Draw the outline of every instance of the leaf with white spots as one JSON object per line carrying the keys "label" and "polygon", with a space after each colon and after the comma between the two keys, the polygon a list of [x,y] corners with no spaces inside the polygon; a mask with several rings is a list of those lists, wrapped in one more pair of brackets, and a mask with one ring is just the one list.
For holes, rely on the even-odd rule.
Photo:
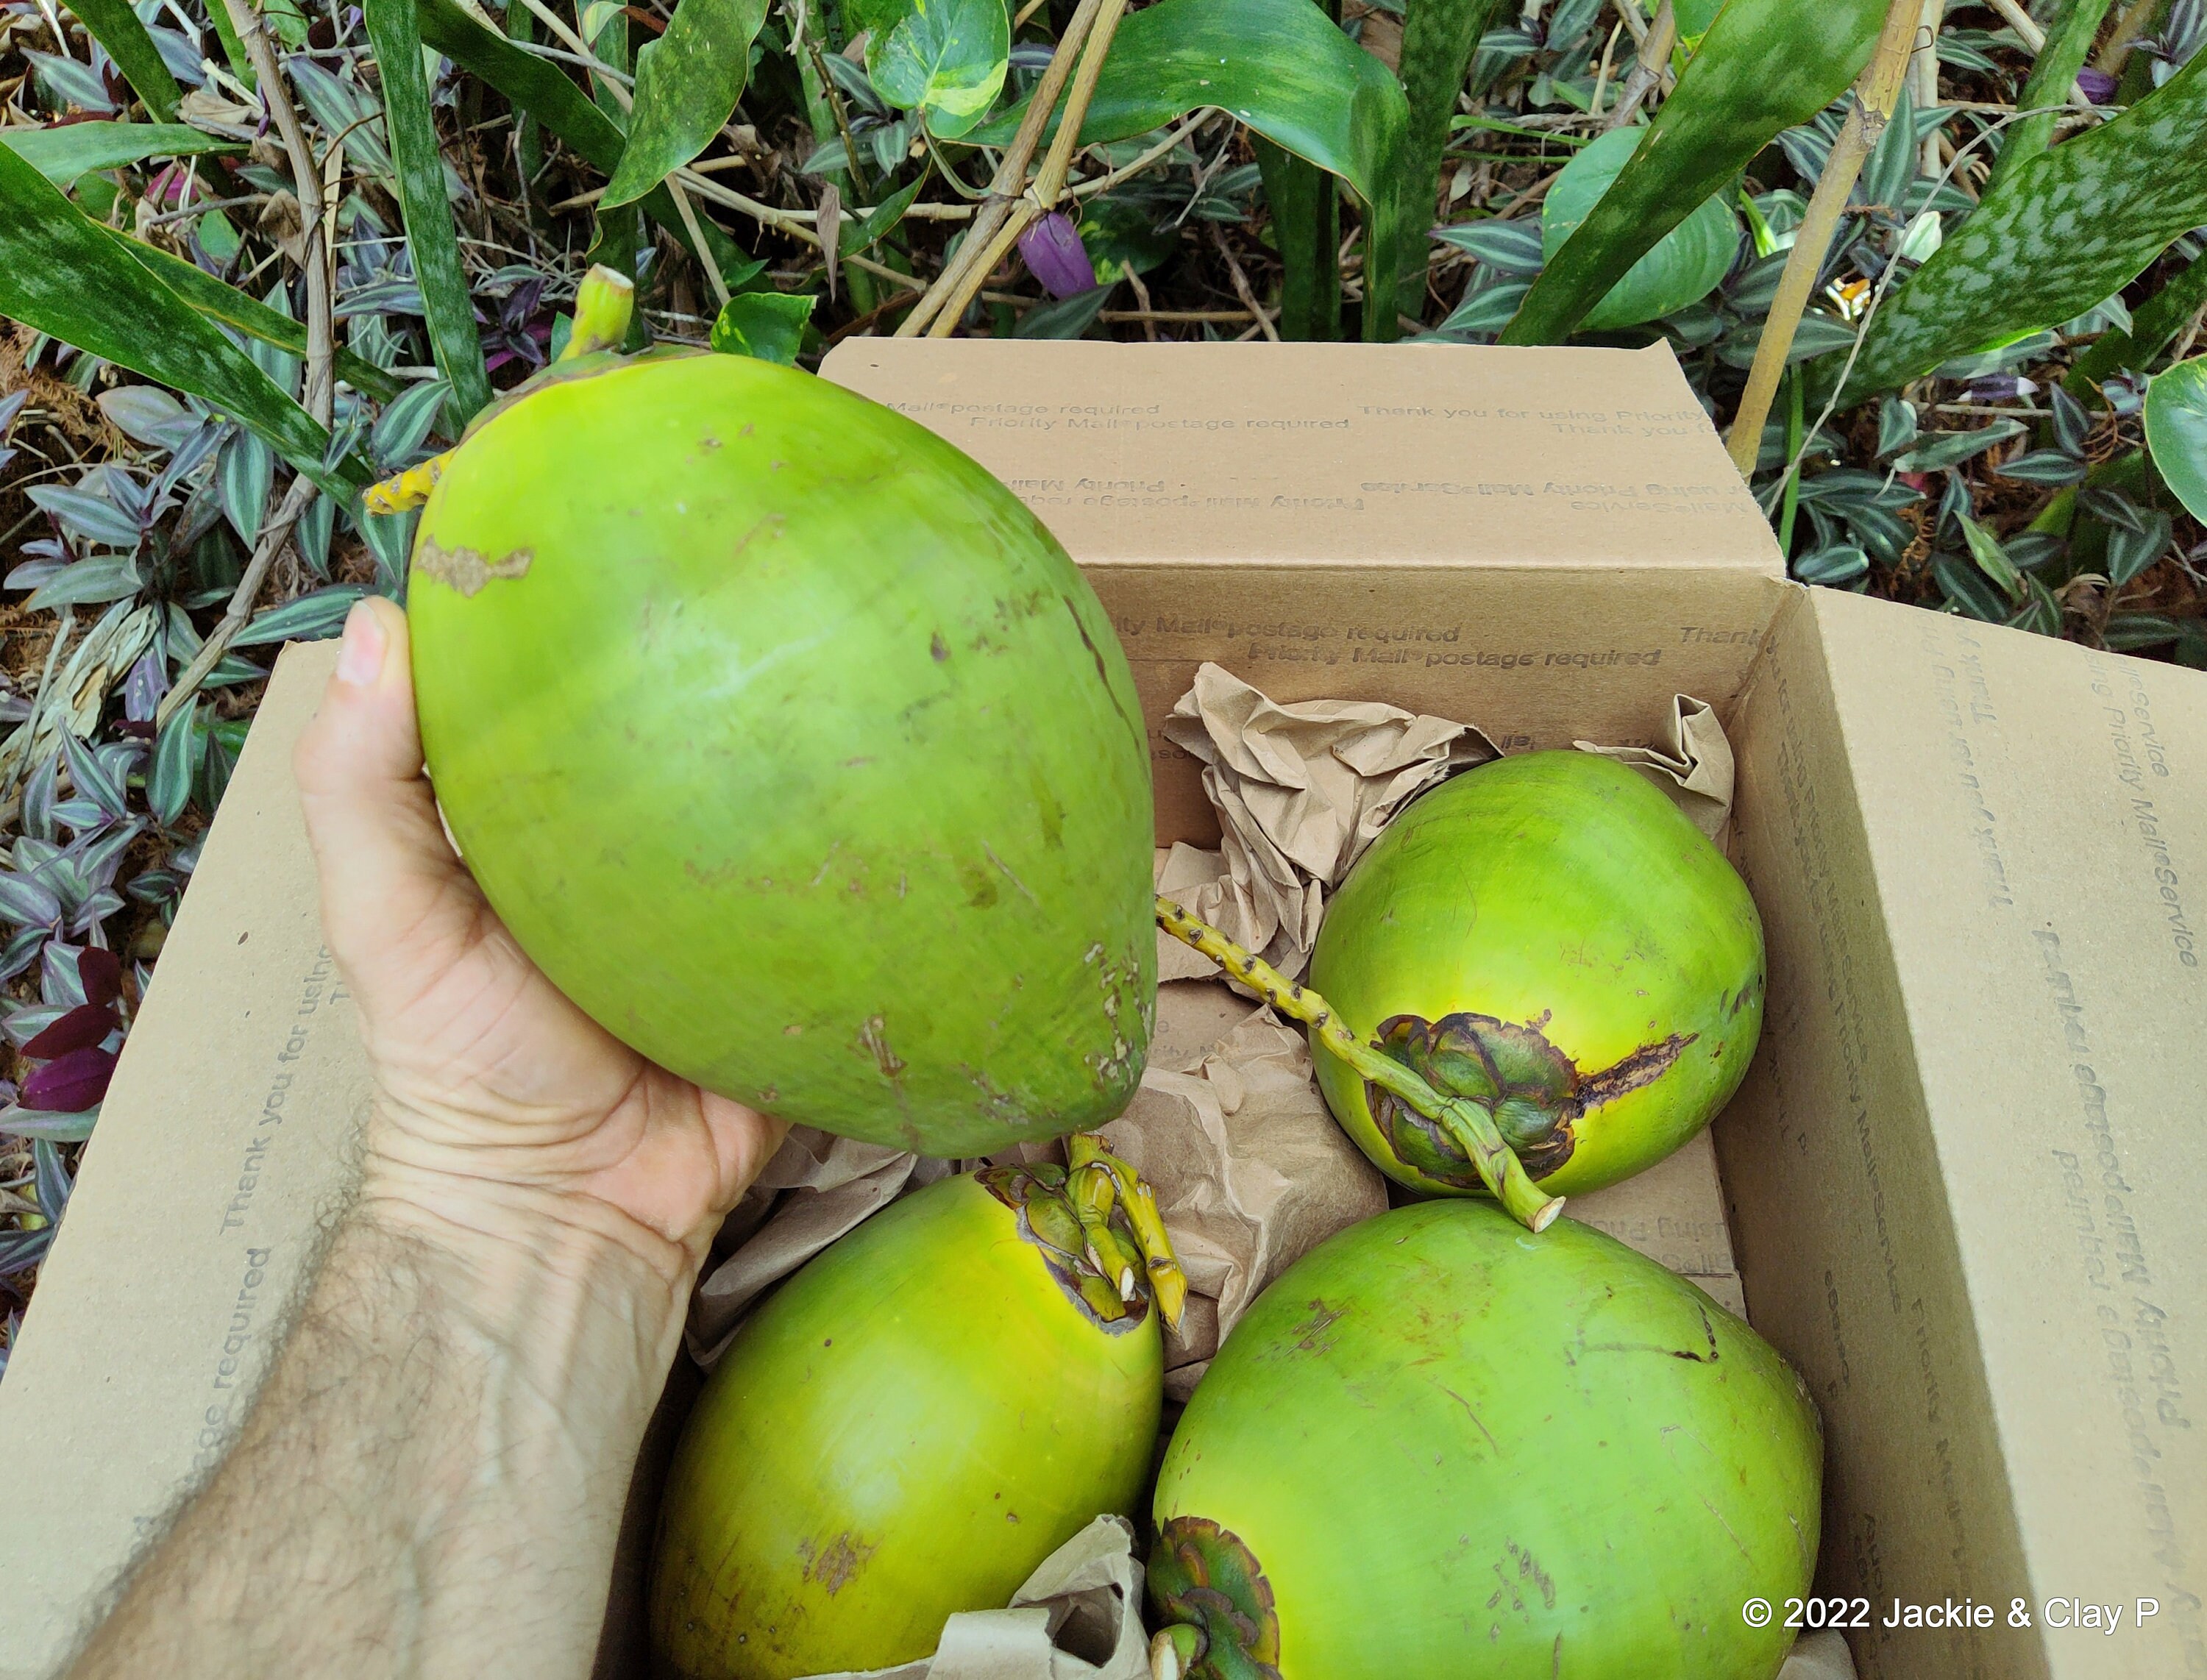
{"label": "leaf with white spots", "polygon": [[2071,320],[2119,290],[2138,275],[2179,236],[2207,221],[2207,170],[2199,168],[2199,135],[2207,125],[2207,54],[2201,54],[2163,87],[2114,120],[2054,147],[2005,176],[1915,276],[1878,310],[1842,401],[1849,403],[1894,388],[1955,357],[1989,350]]}

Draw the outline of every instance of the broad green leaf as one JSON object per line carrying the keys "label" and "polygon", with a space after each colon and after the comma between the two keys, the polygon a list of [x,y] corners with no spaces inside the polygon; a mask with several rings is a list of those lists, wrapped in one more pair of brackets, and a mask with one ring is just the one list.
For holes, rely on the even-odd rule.
{"label": "broad green leaf", "polygon": [[[422,42],[489,84],[520,110],[527,111],[594,167],[610,175],[618,169],[625,142],[623,132],[558,66],[522,50],[503,35],[484,27],[452,0],[419,0],[418,13]],[[762,267],[700,212],[700,222],[725,278],[733,287]],[[662,184],[640,199],[638,207],[686,247],[690,240],[686,226]]]}
{"label": "broad green leaf", "polygon": [[463,424],[489,403],[491,392],[446,183],[439,137],[431,116],[415,0],[364,0],[366,29],[378,64],[386,119],[408,246],[436,364],[452,390],[452,398]]}
{"label": "broad green leaf", "polygon": [[[1581,331],[1610,331],[1665,317],[1708,296],[1723,279],[1738,251],[1739,224],[1720,196],[1711,196],[1639,260],[1580,322]],[[1576,156],[1550,188],[1541,205],[1543,257],[1552,264],[1629,164],[1645,130],[1624,127],[1604,133]]]}
{"label": "broad green leaf", "polygon": [[2165,482],[2194,518],[2207,523],[2207,356],[2187,361],[2156,376],[2149,386],[2144,411],[2146,434],[2151,456]]}
{"label": "broad green leaf", "polygon": [[[305,326],[210,275],[192,262],[117,230],[92,224],[117,248],[198,313],[255,339],[303,359],[308,344]],[[379,400],[390,400],[403,389],[403,382],[345,349],[338,349],[334,359],[335,373],[356,389]]]}
{"label": "broad green leaf", "polygon": [[1502,10],[1501,0],[1409,0],[1404,9],[1398,69],[1407,99],[1408,119],[1402,179],[1404,278],[1403,305],[1408,313],[1418,314],[1424,279],[1425,230],[1436,212],[1444,152],[1478,42]]}
{"label": "broad green leaf", "polygon": [[164,123],[171,122],[182,92],[144,25],[126,0],[70,0],[68,6],[113,60],[150,112]]}
{"label": "broad green leaf", "polygon": [[1951,469],[1973,458],[2022,432],[2022,423],[2013,419],[2002,419],[1978,430],[1923,435],[1910,451],[1893,460],[1895,471],[1923,472]]}
{"label": "broad green leaf", "polygon": [[1838,544],[1803,556],[1794,563],[1794,574],[1801,582],[1836,587],[1845,585],[1868,574],[1870,564],[1867,554],[1858,545]]}
{"label": "broad green leaf", "polygon": [[958,138],[972,129],[995,101],[1004,82],[1010,45],[1009,18],[1003,0],[894,0],[864,8],[870,31],[865,51],[870,80],[882,98],[900,109],[924,111],[930,132],[943,138]]}
{"label": "broad green leaf", "polygon": [[326,135],[342,136],[343,149],[356,167],[388,188],[396,188],[395,168],[386,141],[380,101],[357,81],[340,75],[309,57],[299,54],[290,58],[285,68],[302,104]]}
{"label": "broad green leaf", "polygon": [[17,152],[56,186],[65,188],[86,172],[123,167],[153,158],[244,150],[242,145],[182,124],[93,122],[42,128],[0,128],[0,143]]}
{"label": "broad green leaf", "polygon": [[2131,282],[2177,236],[2207,220],[2207,170],[2199,166],[2199,134],[2207,125],[2207,53],[2202,53],[2162,87],[2115,119],[2046,151],[2005,176],[1917,274],[1877,312],[1842,401],[1893,389],[1954,357],[1990,349],[2077,316]]}
{"label": "broad green leaf", "polygon": [[1887,8],[1885,0],[1732,0],[1719,13],[1624,171],[1537,282],[1501,338],[1509,344],[1560,343],[1567,338],[1644,254],[1732,179],[1780,132],[1809,121],[1845,91],[1867,59]]}
{"label": "broad green leaf", "polygon": [[247,425],[295,464],[328,485],[335,481],[322,466],[329,434],[224,336],[113,242],[119,236],[88,219],[25,159],[0,147],[0,314],[158,382],[199,398]]}
{"label": "broad green leaf", "polygon": [[135,596],[143,584],[134,559],[127,554],[111,553],[92,556],[68,565],[21,602],[27,610],[51,609],[71,604],[106,603]]}
{"label": "broad green leaf", "polygon": [[[1366,250],[1368,296],[1392,298],[1399,265],[1400,181],[1407,108],[1402,89],[1381,63],[1348,39],[1311,0],[1162,0],[1125,18],[1116,33],[1081,129],[1082,144],[1095,145],[1148,134],[1205,106],[1222,109],[1266,139],[1348,182],[1367,206]],[[967,137],[978,145],[1002,145],[1016,129],[1024,107],[1014,107]],[[1397,332],[1393,310],[1370,306],[1363,312],[1366,338],[1391,341]]]}
{"label": "broad green leaf", "polygon": [[817,295],[761,291],[737,294],[724,305],[710,332],[711,349],[718,352],[747,356],[792,367],[802,344],[804,328],[818,300]]}
{"label": "broad green leaf", "polygon": [[751,47],[764,18],[764,0],[680,0],[663,35],[638,51],[628,142],[601,202],[610,208],[640,200],[673,170],[696,158],[731,117],[745,86]]}
{"label": "broad green leaf", "polygon": [[[1283,339],[1293,341],[1330,341],[1340,338],[1342,293],[1337,254],[1339,245],[1338,194],[1331,177],[1309,162],[1259,137],[1253,141],[1272,218],[1273,236],[1283,260],[1283,272],[1277,330]],[[1423,264],[1415,270],[1422,282]]]}
{"label": "broad green leaf", "polygon": [[2107,540],[2105,572],[2112,587],[2120,588],[2136,578],[2167,553],[2173,535],[2173,523],[2168,513],[2156,510],[2145,513],[2137,527],[2110,526]]}

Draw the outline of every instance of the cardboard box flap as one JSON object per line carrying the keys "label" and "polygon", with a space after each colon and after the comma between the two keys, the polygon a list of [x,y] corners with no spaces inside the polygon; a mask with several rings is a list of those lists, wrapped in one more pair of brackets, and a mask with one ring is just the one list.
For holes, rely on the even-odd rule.
{"label": "cardboard box flap", "polygon": [[[1805,1366],[1833,1429],[1832,1505],[1851,1520],[1827,1537],[1824,1565],[1833,1588],[1885,1599],[1964,1592],[1995,1599],[2003,1629],[2011,1596],[2160,1605],[2122,1646],[2124,1673],[2207,1673],[2207,1349],[2199,1311],[2207,1296],[2207,1158],[2193,1122],[2207,1074],[2207,992],[2196,918],[2207,914],[2207,679],[2190,672],[1835,592],[1809,590],[1779,624],[1743,703],[1742,805],[1762,810],[1743,861],[1771,928],[1773,1013],[1754,1077],[1718,1134],[1749,1301],[1759,1322]],[[2088,1653],[2044,1628],[2014,1635],[2017,1673],[2103,1673]],[[1881,1632],[1857,1646],[1867,1673],[1917,1671],[1926,1634]],[[1861,1493],[1912,1479],[1941,1491],[1920,1510],[1863,1518]]]}
{"label": "cardboard box flap", "polygon": [[332,1203],[351,1175],[350,1152],[371,1090],[352,1005],[322,945],[314,874],[289,759],[337,656],[333,641],[283,651],[121,1060],[0,1392],[0,1441],[35,1445],[10,1456],[9,1500],[0,1523],[0,1680],[45,1676],[77,1636],[81,1618],[181,1493],[217,1460],[266,1367]]}
{"label": "cardboard box flap", "polygon": [[926,423],[1004,480],[1054,530],[1075,559],[1089,568],[1184,557],[1335,564],[1345,554],[1446,565],[1735,570],[1774,577],[1784,574],[1771,530],[1730,462],[1666,344],[1642,351],[1335,344],[1168,344],[870,338],[848,338],[826,357],[822,374]]}

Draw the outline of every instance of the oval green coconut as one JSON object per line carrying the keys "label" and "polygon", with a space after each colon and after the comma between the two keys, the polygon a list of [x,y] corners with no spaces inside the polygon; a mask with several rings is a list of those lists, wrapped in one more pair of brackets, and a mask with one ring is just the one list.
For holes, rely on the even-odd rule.
{"label": "oval green coconut", "polygon": [[1692,1285],[1599,1232],[1565,1218],[1535,1237],[1491,1204],[1435,1200],[1367,1220],[1325,1243],[1271,1286],[1233,1330],[1176,1428],[1157,1486],[1150,1593],[1164,1626],[1152,1655],[1158,1680],[1771,1680],[1784,1661],[1791,1632],[1743,1622],[1743,1602],[1802,1595],[1812,1581],[1820,1527],[1821,1424],[1803,1384],[1775,1350]]}
{"label": "oval green coconut", "polygon": [[1157,1313],[1138,1270],[1131,1304],[1102,1290],[1056,1168],[1006,1168],[945,1180],[894,1203],[810,1262],[747,1321],[710,1377],[679,1443],[661,1507],[649,1611],[656,1660],[681,1680],[764,1680],[890,1665],[930,1654],[950,1613],[1002,1607],[1035,1567],[1101,1513],[1134,1510],[1151,1461],[1162,1401],[1163,1356]]}
{"label": "oval green coconut", "polygon": [[[1724,856],[1664,794],[1635,771],[1596,754],[1552,750],[1503,758],[1458,775],[1415,800],[1373,841],[1329,906],[1313,956],[1309,980],[1352,1031],[1415,1068],[1439,1090],[1486,1107],[1541,1190],[1565,1197],[1618,1181],[1675,1151],[1720,1112],[1743,1077],[1761,1031],[1765,970],[1761,921],[1745,885]],[[1483,1193],[1469,1160],[1449,1134],[1329,1055],[1314,1054],[1319,1080],[1332,1112],[1374,1163],[1403,1184],[1432,1194]]]}
{"label": "oval green coconut", "polygon": [[942,1157],[971,1157],[1103,1123],[1129,1100],[1144,1063],[1154,988],[1148,752],[1130,673],[1107,617],[1065,552],[1016,497],[951,445],[900,416],[809,374],[741,356],[585,357],[488,414],[438,467],[413,551],[409,606],[422,741],[441,806],[468,865],[526,953],[593,1018],[655,1061],[709,1088],[830,1131]]}

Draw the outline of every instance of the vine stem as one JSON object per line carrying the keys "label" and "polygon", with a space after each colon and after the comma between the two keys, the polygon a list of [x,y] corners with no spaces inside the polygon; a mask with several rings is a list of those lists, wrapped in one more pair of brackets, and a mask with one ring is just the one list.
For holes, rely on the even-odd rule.
{"label": "vine stem", "polygon": [[1728,441],[1730,457],[1743,479],[1752,476],[1766,421],[1800,322],[1850,194],[1893,113],[1923,18],[1923,0],[1891,0],[1880,38],[1855,87],[1856,99],[1814,190],[1772,302]]}
{"label": "vine stem", "polygon": [[1168,933],[1217,963],[1230,977],[1256,993],[1275,1009],[1307,1025],[1318,1042],[1367,1081],[1384,1088],[1445,1129],[1465,1151],[1489,1192],[1513,1217],[1536,1233],[1546,1229],[1561,1211],[1564,1199],[1549,1196],[1536,1187],[1485,1109],[1464,1098],[1443,1096],[1412,1069],[1361,1041],[1319,994],[1288,978],[1172,900],[1159,895],[1155,900],[1157,923]]}

